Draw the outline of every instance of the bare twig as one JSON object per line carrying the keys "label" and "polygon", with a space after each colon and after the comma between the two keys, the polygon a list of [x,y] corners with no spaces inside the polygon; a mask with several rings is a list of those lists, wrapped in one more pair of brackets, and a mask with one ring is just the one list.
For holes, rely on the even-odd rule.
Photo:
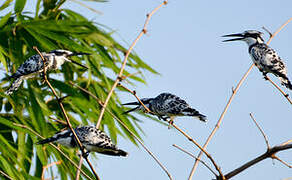
{"label": "bare twig", "polygon": [[0,169],[0,174],[6,178],[10,180],[13,180],[10,176],[1,170]]}
{"label": "bare twig", "polygon": [[79,167],[77,171],[76,173],[75,180],[79,180],[80,176],[80,170],[79,169],[81,169],[83,162],[83,157],[81,154],[80,157],[78,168]]}
{"label": "bare twig", "polygon": [[132,50],[138,41],[142,36],[144,34],[146,34],[147,30],[146,28],[153,14],[163,6],[167,4],[168,1],[166,0],[148,14],[144,25],[142,30],[129,48],[126,53],[124,59],[119,73],[112,87],[109,92],[103,105],[97,121],[96,127],[98,128],[100,125],[106,107],[113,93],[113,92],[118,84],[122,79],[123,72],[127,62],[128,57],[130,54]]}
{"label": "bare twig", "polygon": [[194,143],[204,154],[208,157],[214,166],[217,171],[218,171],[219,175],[219,176],[216,177],[222,180],[225,180],[225,178],[222,172],[221,171],[220,167],[218,166],[210,154],[202,147],[190,136],[187,133],[182,130],[177,126],[173,123],[170,123],[170,125],[174,127],[176,129],[182,134],[190,141]]}
{"label": "bare twig", "polygon": [[281,93],[289,102],[292,106],[292,102],[291,99],[290,99],[288,94],[286,93],[275,83],[267,76],[265,76],[265,80],[266,78],[271,84],[272,82],[272,86],[273,84],[275,88],[276,87]]}
{"label": "bare twig", "polygon": [[42,174],[41,179],[44,180],[45,170],[50,167],[54,165],[58,165],[62,163],[62,161],[56,161],[58,162],[54,162],[49,164],[45,166],[43,166]]}
{"label": "bare twig", "polygon": [[270,149],[270,146],[266,135],[262,129],[257,122],[251,112],[250,115],[250,116],[253,121],[256,125],[258,129],[259,129],[265,140],[267,147],[267,149]]}
{"label": "bare twig", "polygon": [[281,145],[285,145],[291,143],[292,143],[292,139],[290,140],[289,140],[281,144]]}
{"label": "bare twig", "polygon": [[[44,80],[47,84],[51,90],[55,97],[65,118],[68,126],[73,134],[76,141],[82,153],[82,155],[85,155],[85,149],[79,139],[76,133],[71,124],[68,116],[63,105],[62,101],[63,99],[58,97],[58,96],[55,90],[52,86],[48,80],[46,73],[46,65],[45,67],[46,60],[36,46],[34,46],[33,49],[35,49],[38,53],[42,59],[43,61],[43,76]],[[99,178],[92,165],[88,159],[87,155],[86,157],[84,157],[90,167],[92,172],[95,176],[97,180],[99,180]]]}
{"label": "bare twig", "polygon": [[[177,148],[183,152],[187,154],[193,158],[197,159],[196,158],[196,156],[182,148],[175,144],[172,145]],[[207,168],[217,177],[217,176],[216,172],[212,170],[212,168],[207,165],[204,161],[200,160],[197,160],[200,162]]]}
{"label": "bare twig", "polygon": [[275,146],[267,150],[266,152],[259,156],[248,162],[236,169],[226,174],[225,177],[227,179],[229,179],[235,176],[240,173],[246,169],[263,160],[269,158],[273,158],[277,152],[283,151],[288,149],[292,149],[292,144],[287,144],[285,145]]}
{"label": "bare twig", "polygon": [[[81,173],[86,177],[91,180],[93,179],[87,175],[81,168],[80,170],[77,164],[71,159],[58,147],[52,143],[48,143],[53,147],[59,152],[71,163],[78,169],[79,169]],[[30,131],[34,134],[41,138],[41,139],[45,139],[44,137],[39,134],[29,127],[25,125],[14,123],[13,124],[13,125],[26,129]]]}
{"label": "bare twig", "polygon": [[[124,124],[122,120],[121,120],[117,117],[107,108],[106,107],[106,111],[115,119],[130,133],[133,138],[139,142],[139,143],[146,151],[158,164],[163,170],[166,173],[170,180],[172,180],[172,176],[171,175],[166,168],[158,159],[144,144],[128,127]],[[69,83],[74,86],[81,90],[82,91],[86,93],[96,100],[99,104],[101,106],[103,106],[103,103],[93,94],[89,91],[81,87],[76,84],[74,84],[71,80]]]}
{"label": "bare twig", "polygon": [[[213,137],[220,126],[221,123],[234,97],[241,85],[248,75],[253,67],[254,67],[254,64],[252,64],[249,68],[248,70],[243,76],[237,85],[227,103],[223,111],[220,116],[219,120],[218,120],[216,125],[207,139],[203,147],[205,149]],[[198,161],[201,157],[203,153],[202,154],[202,150],[198,155],[190,174],[188,180],[192,180],[192,178],[198,165]],[[269,44],[274,37],[292,20],[292,18],[291,18],[287,21],[274,33],[273,34],[268,41],[267,44]]]}
{"label": "bare twig", "polygon": [[262,29],[266,31],[269,35],[271,38],[273,35],[268,29],[263,26]]}
{"label": "bare twig", "polygon": [[292,165],[290,165],[286,162],[281,159],[275,155],[273,156],[272,157],[272,158],[277,160],[289,168],[292,168]]}

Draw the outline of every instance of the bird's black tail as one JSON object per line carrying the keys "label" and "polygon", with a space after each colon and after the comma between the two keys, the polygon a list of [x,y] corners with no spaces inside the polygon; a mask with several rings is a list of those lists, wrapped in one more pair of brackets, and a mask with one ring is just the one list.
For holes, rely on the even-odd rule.
{"label": "bird's black tail", "polygon": [[100,151],[97,152],[99,153],[112,156],[121,156],[125,157],[129,154],[128,153],[120,149],[106,149],[108,150],[104,149]]}
{"label": "bird's black tail", "polygon": [[280,81],[281,79],[281,84],[283,85],[287,88],[291,90],[292,90],[292,85],[288,78],[286,77],[287,78],[279,77]]}
{"label": "bird's black tail", "polygon": [[193,116],[204,122],[208,121],[207,120],[207,117],[205,115],[201,114],[196,110],[191,108],[188,108],[183,111],[184,112],[186,116]]}
{"label": "bird's black tail", "polygon": [[23,77],[21,76],[17,78],[8,89],[8,90],[5,91],[6,96],[7,95],[10,95],[19,88],[23,81]]}
{"label": "bird's black tail", "polygon": [[37,142],[36,144],[44,144],[56,141],[56,138],[54,137],[49,137],[51,138],[44,139]]}

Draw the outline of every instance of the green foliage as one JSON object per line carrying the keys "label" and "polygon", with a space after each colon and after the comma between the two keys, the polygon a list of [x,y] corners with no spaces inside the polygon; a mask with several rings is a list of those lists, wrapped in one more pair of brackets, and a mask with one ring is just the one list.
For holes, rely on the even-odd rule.
{"label": "green foliage", "polygon": [[[90,69],[86,70],[66,62],[59,71],[49,73],[49,80],[55,88],[60,96],[71,95],[64,100],[64,106],[69,115],[73,127],[83,124],[95,124],[100,111],[100,106],[93,98],[68,84],[70,80],[88,90],[104,101],[110,88],[113,83],[121,65],[123,55],[127,50],[113,39],[110,34],[100,26],[88,20],[80,14],[68,9],[59,9],[65,1],[51,0],[36,1],[35,17],[24,15],[26,0],[14,0],[14,12],[9,12],[0,18],[0,55],[1,69],[6,72],[0,84],[0,125],[0,169],[5,172],[14,179],[34,179],[42,176],[42,167],[52,162],[63,159],[61,165],[57,165],[58,175],[63,179],[72,178],[75,174],[76,168],[54,148],[50,146],[41,146],[33,144],[40,138],[35,134],[37,133],[44,137],[50,136],[65,127],[49,117],[65,121],[54,97],[46,84],[42,84],[40,78],[31,79],[26,81],[19,90],[10,96],[5,96],[4,92],[12,82],[7,77],[11,74],[28,58],[36,53],[32,47],[36,46],[42,51],[48,52],[54,49],[67,49],[72,51],[92,53],[90,56],[77,57],[73,59],[87,65]],[[135,117],[122,115],[123,109],[120,104],[119,96],[115,92],[108,106],[109,110],[120,119],[138,136],[142,132]],[[105,113],[101,128],[107,131],[115,142],[119,134],[136,144],[135,140],[131,137],[129,133],[117,123],[109,113]],[[157,72],[147,65],[135,54],[131,54],[125,70],[125,75],[132,73],[144,71]],[[129,77],[129,83],[145,82],[141,74],[136,74]],[[78,164],[78,158],[73,151],[62,147],[65,153]],[[0,12],[11,8],[12,0],[6,0],[0,7]],[[92,178],[93,174],[84,165],[82,169]]]}

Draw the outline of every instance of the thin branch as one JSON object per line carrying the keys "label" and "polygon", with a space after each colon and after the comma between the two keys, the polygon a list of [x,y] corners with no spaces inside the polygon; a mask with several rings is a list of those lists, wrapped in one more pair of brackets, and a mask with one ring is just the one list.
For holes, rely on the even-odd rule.
{"label": "thin branch", "polygon": [[226,174],[225,177],[227,179],[229,179],[235,176],[240,173],[246,169],[263,160],[269,158],[273,158],[274,155],[278,152],[283,151],[288,149],[292,149],[292,144],[289,144],[285,145],[275,146],[267,150],[266,152],[259,156],[246,163],[238,168]]}
{"label": "thin branch", "polygon": [[42,174],[41,179],[44,180],[44,177],[46,169],[54,165],[58,165],[62,163],[62,161],[56,161],[58,162],[54,162],[49,164],[45,166],[43,166]]}
{"label": "thin branch", "polygon": [[289,140],[281,144],[281,145],[285,145],[291,143],[292,143],[292,139],[290,140]]}
{"label": "thin branch", "polygon": [[[187,154],[193,158],[196,159],[196,156],[182,148],[175,144],[172,145],[177,148],[183,152]],[[207,168],[217,177],[218,176],[215,171],[211,170],[213,169],[207,165],[204,161],[200,160],[197,160],[200,162]]]}
{"label": "thin branch", "polygon": [[185,132],[182,130],[177,126],[173,123],[170,123],[172,127],[173,126],[176,129],[182,134],[190,141],[194,143],[204,154],[208,157],[214,166],[217,171],[218,171],[219,174],[220,175],[215,177],[222,179],[223,180],[225,180],[225,178],[219,167],[209,153],[202,147],[190,136]]}
{"label": "thin branch", "polygon": [[266,135],[262,129],[257,122],[251,112],[250,115],[250,116],[253,121],[256,125],[258,129],[259,129],[265,140],[267,147],[267,149],[270,149],[270,146]]}
{"label": "thin branch", "polygon": [[[219,120],[217,122],[215,127],[207,139],[203,147],[205,149],[213,137],[220,126],[221,123],[232,101],[237,92],[244,81],[254,66],[254,64],[252,64],[249,68],[248,70],[243,76],[239,82],[236,87],[233,91],[231,96],[228,101],[223,111],[220,116]],[[190,174],[188,180],[192,180],[192,178],[198,165],[198,161],[201,157],[203,153],[202,154],[202,150],[198,155]],[[268,45],[274,37],[292,20],[292,18],[291,18],[283,24],[270,38],[267,43]]]}
{"label": "thin branch", "polygon": [[[78,169],[79,169],[81,173],[86,177],[91,180],[94,180],[86,174],[81,168],[80,170],[77,164],[71,159],[58,147],[52,143],[48,143],[53,147],[59,152]],[[29,127],[25,125],[14,123],[13,124],[13,125],[26,129],[30,131],[34,134],[42,139],[46,139],[44,137],[39,134]]]}
{"label": "thin branch", "polygon": [[10,176],[1,170],[0,169],[0,174],[1,174],[6,178],[10,180],[13,180]]}
{"label": "thin branch", "polygon": [[[55,90],[48,80],[46,72],[46,64],[45,66],[46,60],[36,46],[34,46],[33,49],[37,51],[37,52],[40,56],[42,58],[43,64],[43,76],[44,80],[47,84],[51,90],[55,97],[65,118],[68,126],[73,134],[76,141],[83,155],[86,153],[84,148],[77,135],[71,124],[68,116],[63,105],[62,101],[63,99],[58,97],[58,96]],[[97,180],[99,180],[99,178],[92,165],[88,159],[88,157],[85,157],[85,159],[90,167],[92,172],[95,176]]]}
{"label": "thin branch", "polygon": [[273,157],[272,155],[272,158],[277,160],[289,168],[292,168],[292,165],[289,165],[289,164],[278,157],[274,155]]}
{"label": "thin branch", "polygon": [[275,83],[267,76],[265,76],[265,80],[266,78],[271,84],[272,82],[272,86],[273,84],[275,88],[276,87],[281,93],[288,101],[292,106],[292,102],[291,99],[290,99],[288,94],[286,93]]}
{"label": "thin branch", "polygon": [[279,28],[278,29],[276,32],[274,32],[268,41],[267,44],[270,44],[271,40],[285,27],[288,23],[290,23],[291,20],[292,22],[292,18],[289,19]]}
{"label": "thin branch", "polygon": [[[107,108],[106,107],[106,111],[115,119],[130,133],[133,138],[139,142],[139,143],[146,151],[158,164],[163,170],[166,173],[170,180],[172,180],[172,176],[171,175],[166,168],[158,159],[144,144],[128,127],[124,124],[122,120],[121,120],[117,117]],[[100,99],[99,99],[93,94],[89,91],[81,87],[76,84],[75,84],[71,81],[69,81],[70,84],[76,87],[82,91],[86,93],[96,100],[99,104],[101,106],[103,106],[103,104]]]}
{"label": "thin branch", "polygon": [[109,92],[103,105],[97,121],[96,127],[98,128],[100,125],[106,107],[113,93],[113,92],[118,84],[122,79],[123,72],[125,68],[127,61],[128,57],[130,54],[132,50],[138,41],[142,36],[142,35],[146,34],[147,30],[146,28],[153,14],[163,6],[167,4],[168,1],[166,0],[148,14],[144,25],[142,30],[129,48],[126,53],[124,59],[119,73],[112,87]]}
{"label": "thin branch", "polygon": [[83,157],[81,154],[80,157],[78,168],[79,167],[77,171],[76,174],[75,178],[76,176],[75,180],[79,180],[80,176],[80,170],[79,169],[81,169],[83,162]]}

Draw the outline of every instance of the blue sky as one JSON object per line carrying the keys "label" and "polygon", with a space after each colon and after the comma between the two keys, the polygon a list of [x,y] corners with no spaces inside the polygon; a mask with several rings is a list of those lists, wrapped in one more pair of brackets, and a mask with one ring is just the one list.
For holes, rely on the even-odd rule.
{"label": "blue sky", "polygon": [[[237,42],[223,43],[221,35],[240,32],[251,29],[263,31],[260,27],[264,26],[273,32],[291,17],[291,11],[292,1],[282,1],[278,3],[262,0],[254,1],[250,0],[242,1],[190,1],[183,0],[179,1],[171,1],[154,15],[150,22],[147,35],[143,36],[134,49],[137,54],[161,74],[160,76],[145,73],[148,85],[127,86],[136,90],[139,97],[153,97],[163,92],[171,92],[183,98],[192,106],[208,116],[208,122],[204,123],[192,118],[177,118],[175,123],[190,134],[198,143],[203,144],[215,125],[231,93],[231,88],[235,86],[252,62],[248,54],[247,47],[244,42]],[[253,112],[255,117],[267,135],[271,145],[277,145],[292,138],[291,134],[292,120],[292,107],[287,101],[273,86],[263,79],[260,72],[254,68],[240,89],[226,115],[220,128],[209,145],[207,150],[214,158],[225,174],[266,151],[266,146],[263,138],[250,118],[248,113]],[[65,3],[64,8],[71,8],[78,11],[90,19],[110,27],[117,32],[114,36],[121,42],[125,41],[130,44],[136,37],[140,31],[144,23],[146,15],[162,1],[154,0],[133,1],[129,0],[118,1],[112,0],[106,3],[85,2],[90,6],[102,12],[102,16],[69,1]],[[146,134],[143,139],[145,143],[158,157],[176,180],[187,179],[194,162],[192,158],[174,148],[171,144],[176,144],[197,155],[200,150],[175,130],[166,127],[148,119],[143,119],[141,126]],[[136,147],[126,140],[119,138],[118,146],[129,152],[129,156],[125,158],[120,158],[98,155],[98,160],[94,162],[95,169],[103,180],[121,179],[130,180],[168,179],[166,175],[145,151]],[[248,169],[233,179],[240,180],[253,179],[280,180],[292,177],[292,170],[277,161],[267,159]],[[288,68],[288,75],[292,80],[292,64],[291,43],[292,22],[274,38],[270,45],[276,50],[285,62]],[[204,166],[200,164],[193,179],[211,179],[215,177]],[[277,154],[284,160],[292,163],[292,150]],[[135,100],[130,94],[121,94],[125,102]],[[34,7],[34,1],[29,0],[27,6]],[[271,74],[270,77],[279,85],[279,81]],[[203,160],[211,164],[204,156]],[[264,38],[269,39],[266,33]]]}

